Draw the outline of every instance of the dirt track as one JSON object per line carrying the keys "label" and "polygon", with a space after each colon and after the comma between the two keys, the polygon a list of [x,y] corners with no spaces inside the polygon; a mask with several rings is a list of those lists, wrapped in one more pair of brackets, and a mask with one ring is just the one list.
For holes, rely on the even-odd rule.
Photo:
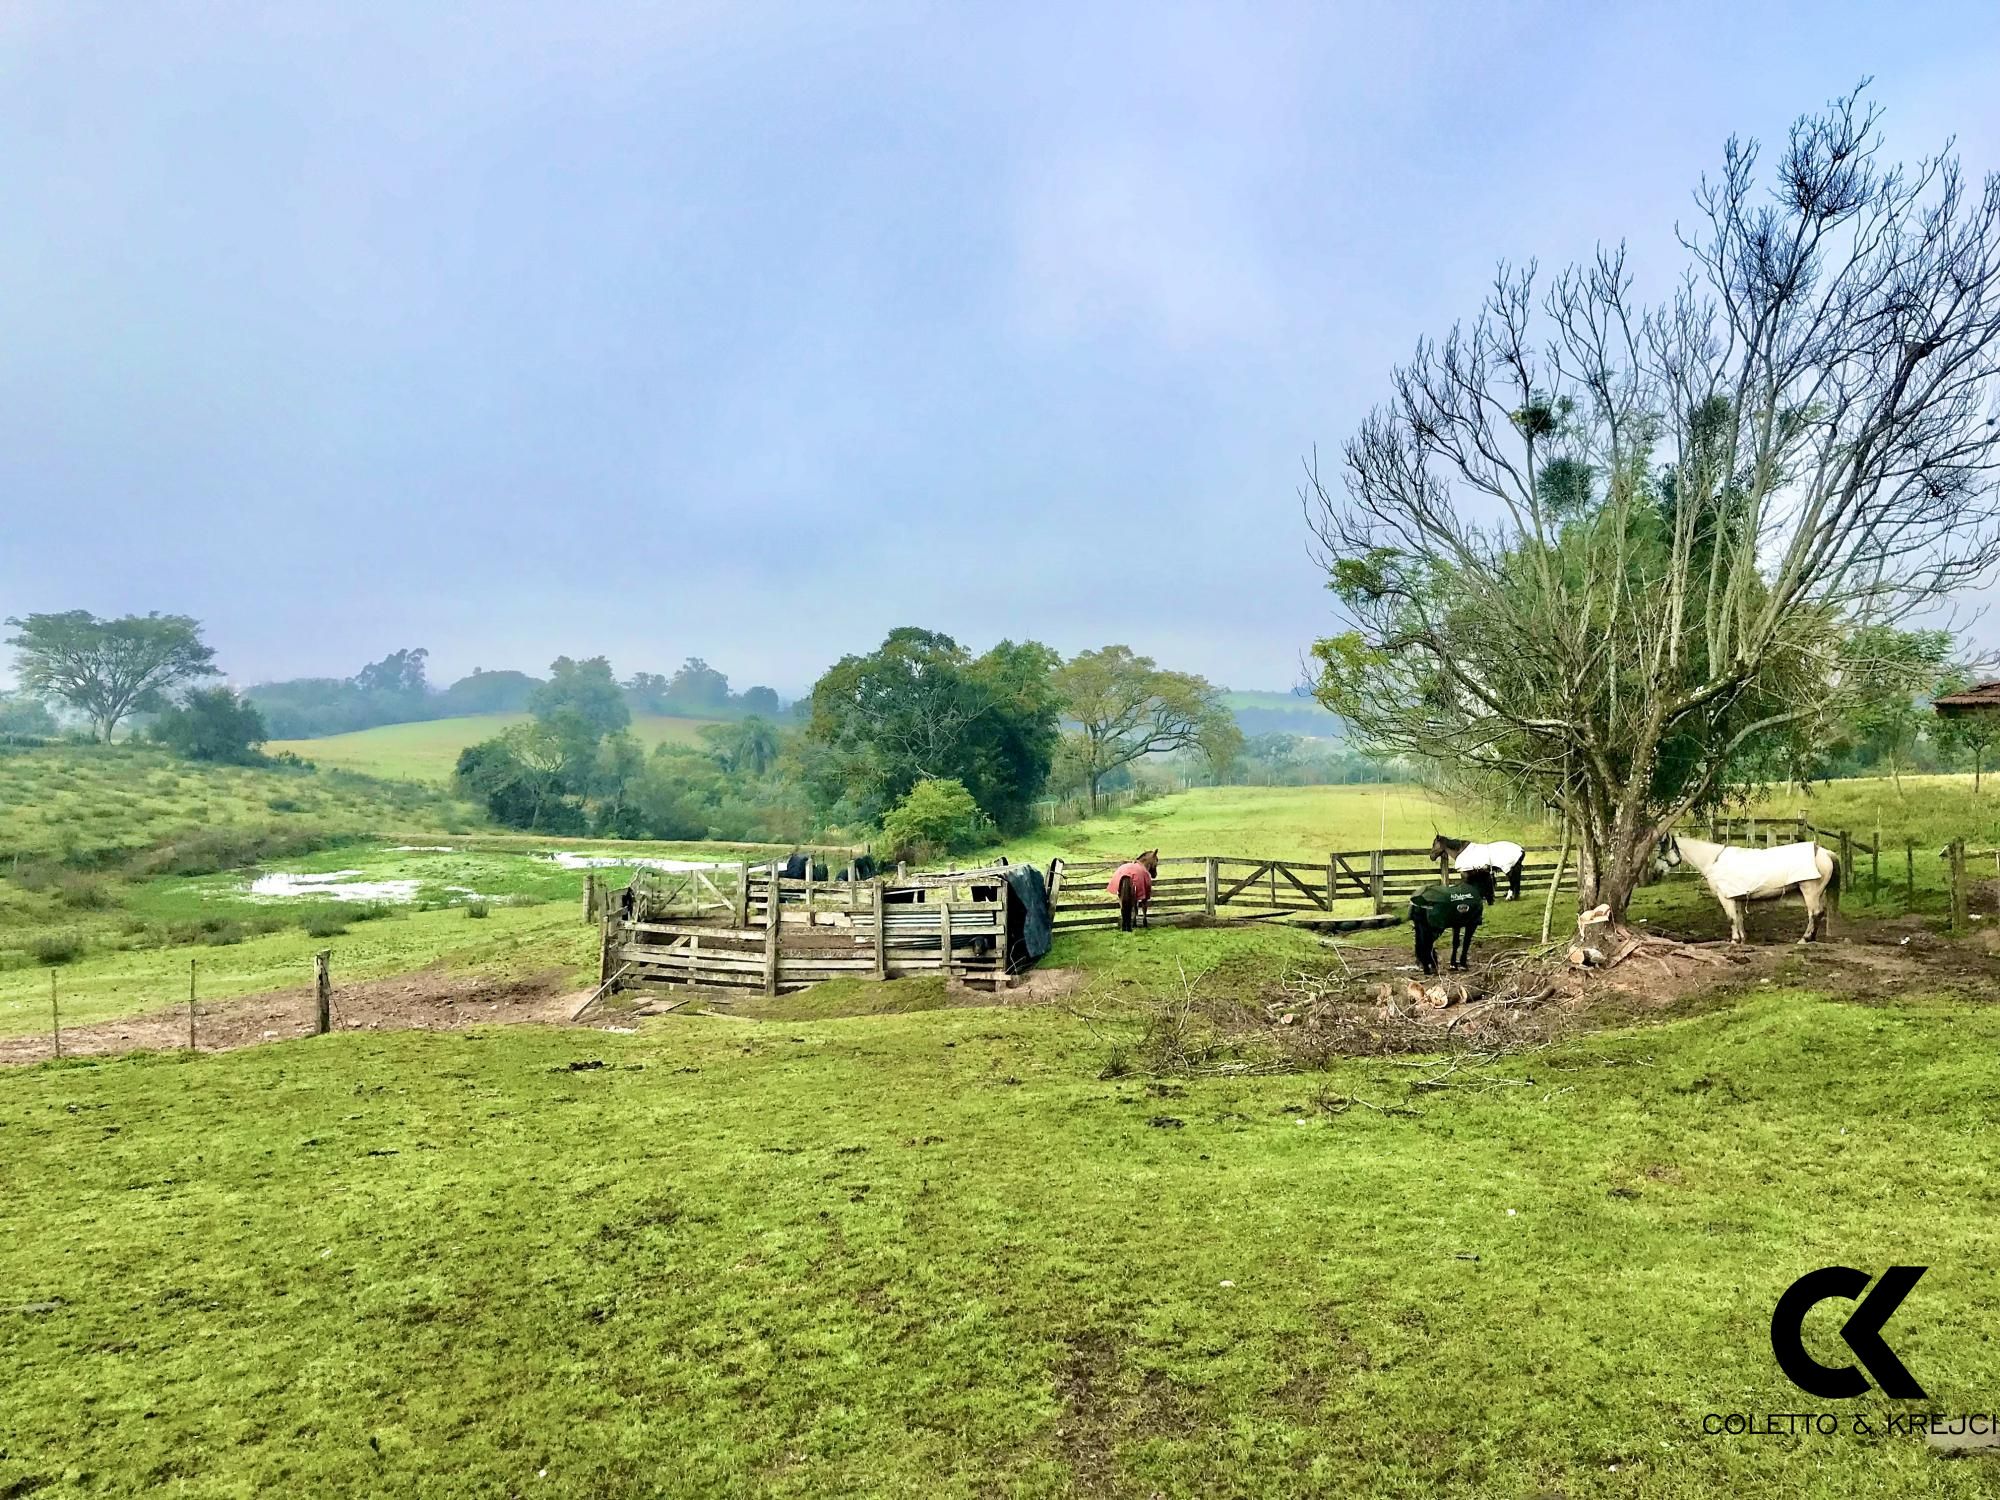
{"label": "dirt track", "polygon": [[[582,999],[565,970],[556,969],[521,979],[426,971],[377,980],[336,984],[331,1017],[335,1030],[451,1030],[491,1022],[564,1022]],[[198,1051],[218,1051],[314,1034],[315,998],[309,986],[204,1003],[196,1007],[195,1032]],[[65,1056],[106,1055],[142,1049],[171,1050],[187,1047],[188,1015],[185,1006],[143,1015],[63,1027],[61,1048]],[[0,1064],[38,1062],[54,1055],[51,1037],[40,1034],[0,1039]]]}

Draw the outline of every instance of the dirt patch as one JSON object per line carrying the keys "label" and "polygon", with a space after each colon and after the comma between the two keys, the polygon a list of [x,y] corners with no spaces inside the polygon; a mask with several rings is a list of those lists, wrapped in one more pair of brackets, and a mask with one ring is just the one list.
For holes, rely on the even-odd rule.
{"label": "dirt patch", "polygon": [[[336,1031],[453,1030],[494,1022],[565,1023],[587,993],[574,990],[567,970],[554,969],[528,977],[508,978],[433,971],[334,985],[331,1022]],[[196,1007],[195,1038],[198,1051],[220,1051],[314,1034],[317,1002],[310,986],[203,1003]],[[62,1048],[64,1056],[103,1056],[144,1049],[179,1050],[188,1046],[188,1013],[184,1005],[139,1016],[63,1027]],[[52,1037],[44,1034],[0,1039],[0,1064],[43,1061],[53,1055]],[[625,1023],[622,1013],[606,1016],[593,1013],[589,1025],[616,1025]]]}
{"label": "dirt patch", "polygon": [[1984,1000],[2000,994],[2000,932],[1976,930],[1962,941],[1943,938],[1919,922],[1841,920],[1821,943],[1799,944],[1789,914],[1780,912],[1751,927],[1751,942],[1735,947],[1709,931],[1619,947],[1626,955],[1611,968],[1574,968],[1565,961],[1566,944],[1547,951],[1521,940],[1481,943],[1471,970],[1427,979],[1401,947],[1342,946],[1321,966],[1253,978],[1217,973],[1161,1007],[1135,1060],[1155,1071],[1289,1071],[1314,1068],[1332,1057],[1455,1050],[1502,1051],[1623,1025],[1669,1011],[1685,1015],[1764,988],[1805,989],[1853,1003],[1882,1004],[1919,996],[1956,996]]}

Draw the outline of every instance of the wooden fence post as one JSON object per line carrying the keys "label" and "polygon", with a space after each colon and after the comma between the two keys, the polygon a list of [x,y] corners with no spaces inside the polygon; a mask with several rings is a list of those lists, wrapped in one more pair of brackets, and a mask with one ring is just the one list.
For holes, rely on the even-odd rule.
{"label": "wooden fence post", "polygon": [[[1871,854],[1871,888],[1870,901],[1872,905],[1879,901],[1879,867],[1882,837],[1879,822],[1875,825]],[[2000,861],[2000,854],[1996,854],[1996,859]]]}
{"label": "wooden fence post", "polygon": [[1906,839],[1905,843],[1906,865],[1906,891],[1905,910],[1906,914],[1914,909],[1915,890],[1914,885],[1914,873],[1913,842]]}
{"label": "wooden fence post", "polygon": [[50,974],[51,1013],[54,1056],[59,1060],[62,1055],[60,1029],[57,974],[52,967]]}
{"label": "wooden fence post", "polygon": [[330,950],[320,950],[314,954],[317,1035],[328,1035],[331,1028],[331,1013]]}
{"label": "wooden fence post", "polygon": [[1326,909],[1329,914],[1333,912],[1336,895],[1337,877],[1337,861],[1334,855],[1330,853],[1326,864]]}
{"label": "wooden fence post", "polygon": [[1843,829],[1839,834],[1840,854],[1840,879],[1843,890],[1852,881],[1854,874],[1852,840],[1850,831]]}
{"label": "wooden fence post", "polygon": [[1969,924],[1964,840],[1960,838],[1952,841],[1949,847],[1951,894],[1951,927],[1954,932],[1963,933]]}
{"label": "wooden fence post", "polygon": [[1386,908],[1384,896],[1384,887],[1385,863],[1383,851],[1379,848],[1371,852],[1370,863],[1370,891],[1373,910],[1375,914],[1381,914]]}
{"label": "wooden fence post", "polygon": [[734,903],[733,924],[738,929],[746,928],[748,919],[748,897],[750,878],[750,866],[748,861],[738,861],[738,880]]}
{"label": "wooden fence post", "polygon": [[778,994],[778,976],[781,947],[781,912],[782,896],[780,868],[774,860],[767,886],[768,893],[765,941],[764,990],[767,999]]}
{"label": "wooden fence post", "polygon": [[952,891],[948,888],[944,891],[945,899],[939,903],[939,922],[942,966],[946,984],[948,989],[953,976],[952,959],[952,944],[953,940],[950,896]]}
{"label": "wooden fence post", "polygon": [[196,1050],[196,961],[191,958],[188,1003],[188,1049],[192,1051]]}
{"label": "wooden fence post", "polygon": [[871,882],[873,897],[873,927],[875,947],[874,978],[885,981],[888,977],[888,951],[884,909],[883,886],[878,880]]}
{"label": "wooden fence post", "polygon": [[1212,919],[1216,916],[1218,900],[1218,858],[1211,856],[1206,858],[1204,872],[1204,907],[1205,915]]}
{"label": "wooden fence post", "polygon": [[583,920],[587,922],[597,916],[597,877],[594,871],[586,871],[583,892]]}
{"label": "wooden fence post", "polygon": [[814,879],[814,862],[812,854],[809,850],[806,856],[804,874],[804,889],[803,894],[808,926],[811,926],[811,915],[813,907]]}

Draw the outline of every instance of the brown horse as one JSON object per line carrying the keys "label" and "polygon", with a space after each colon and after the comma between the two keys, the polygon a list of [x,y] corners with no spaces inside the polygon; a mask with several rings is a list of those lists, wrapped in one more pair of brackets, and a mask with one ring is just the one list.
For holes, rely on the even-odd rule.
{"label": "brown horse", "polygon": [[1126,932],[1134,930],[1136,913],[1140,925],[1149,926],[1149,908],[1152,883],[1157,873],[1159,859],[1158,849],[1143,852],[1133,860],[1117,868],[1106,889],[1118,897],[1120,912],[1120,930]]}

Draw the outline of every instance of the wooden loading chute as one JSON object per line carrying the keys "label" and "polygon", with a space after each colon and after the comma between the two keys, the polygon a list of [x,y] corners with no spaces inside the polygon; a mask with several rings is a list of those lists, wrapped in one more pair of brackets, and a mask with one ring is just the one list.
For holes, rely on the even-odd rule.
{"label": "wooden loading chute", "polygon": [[600,993],[641,990],[697,995],[724,1003],[752,995],[777,996],[828,980],[851,978],[890,979],[940,972],[956,983],[998,990],[1009,983],[1009,952],[1023,969],[1019,943],[1009,940],[1022,915],[1019,900],[1011,902],[1004,868],[853,879],[787,878],[770,866],[742,865],[643,873],[624,889],[607,892],[601,919]]}

